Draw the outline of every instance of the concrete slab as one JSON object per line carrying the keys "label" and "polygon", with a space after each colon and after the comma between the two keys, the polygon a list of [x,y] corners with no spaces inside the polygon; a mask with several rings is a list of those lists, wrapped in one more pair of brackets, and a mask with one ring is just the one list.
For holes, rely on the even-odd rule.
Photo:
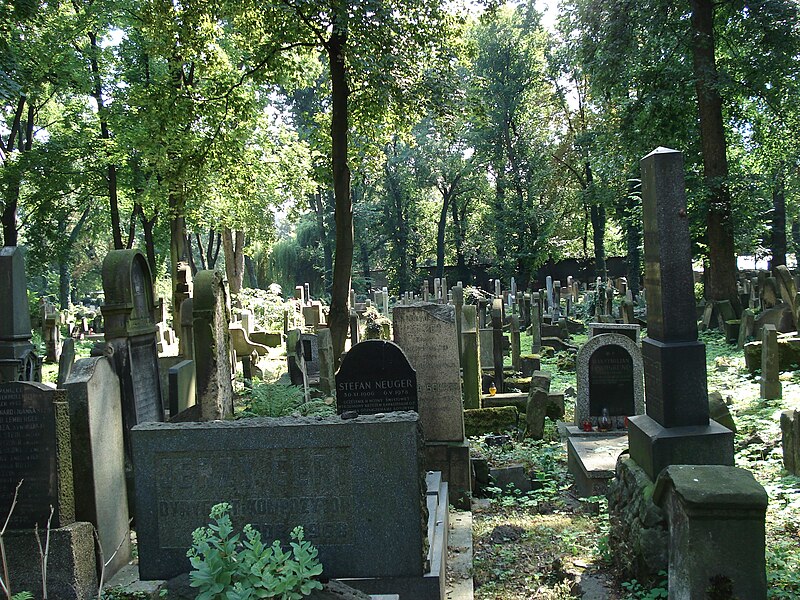
{"label": "concrete slab", "polygon": [[472,541],[472,512],[453,510],[450,513],[450,532],[448,550],[448,558],[445,596],[447,600],[473,600],[474,594],[472,571],[473,550]]}
{"label": "concrete slab", "polygon": [[583,497],[606,494],[609,481],[614,477],[617,458],[628,446],[628,439],[626,435],[618,435],[614,437],[570,437],[567,442],[568,458],[568,468],[575,478],[577,494]]}

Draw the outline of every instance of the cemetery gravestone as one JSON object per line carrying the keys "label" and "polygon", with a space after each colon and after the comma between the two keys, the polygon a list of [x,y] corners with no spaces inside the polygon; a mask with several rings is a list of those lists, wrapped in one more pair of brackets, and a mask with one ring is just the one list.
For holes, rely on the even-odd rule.
{"label": "cemetery gravestone", "polygon": [[366,340],[351,348],[343,358],[341,366],[335,376],[336,386],[337,412],[355,411],[360,415],[364,415],[397,411],[417,411],[417,377],[402,349],[393,342],[381,340]]}
{"label": "cemetery gravestone", "polygon": [[196,377],[194,361],[190,360],[184,360],[169,368],[168,375],[169,405],[170,417],[174,417],[183,411],[196,404]]}
{"label": "cemetery gravestone", "polygon": [[152,280],[149,266],[144,255],[139,250],[113,250],[108,253],[103,262],[102,275],[106,301],[101,309],[105,322],[105,336],[107,351],[111,353],[114,369],[120,381],[121,389],[123,422],[125,426],[126,454],[130,451],[128,432],[133,425],[144,422],[165,420],[159,373]]}
{"label": "cemetery gravestone", "polygon": [[642,186],[648,318],[648,337],[642,341],[647,414],[629,418],[630,456],[652,480],[669,464],[733,464],[733,435],[730,430],[709,419],[705,351],[704,343],[698,341],[690,242],[687,218],[682,156],[680,152],[659,147],[642,160]]}
{"label": "cemetery gravestone", "polygon": [[75,516],[77,520],[89,522],[95,526],[107,565],[104,577],[108,579],[131,559],[128,502],[126,492],[123,430],[119,381],[108,359],[103,356],[78,360],[64,386],[68,399],[70,421],[72,462],[75,496]]}
{"label": "cemetery gravestone", "polygon": [[233,398],[231,358],[231,347],[229,329],[229,310],[222,275],[219,271],[204,270],[197,273],[195,280],[193,306],[193,330],[197,401],[204,421],[208,421],[227,418],[233,415]]}
{"label": "cemetery gravestone", "polygon": [[417,373],[418,404],[421,425],[425,439],[425,469],[431,471],[441,471],[443,479],[449,483],[449,501],[459,507],[469,507],[469,497],[471,482],[468,442],[464,438],[464,424],[459,363],[456,335],[454,306],[418,302],[406,307],[394,307],[394,331],[395,341],[403,350]]}
{"label": "cemetery gravestone", "polygon": [[481,408],[481,373],[480,350],[480,341],[478,336],[476,307],[472,305],[463,305],[461,315],[462,319],[461,334],[461,362],[463,373],[464,407],[470,409],[476,409]]}
{"label": "cemetery gravestone", "polygon": [[644,413],[643,363],[640,348],[627,336],[616,332],[592,336],[581,348],[576,358],[577,384],[577,396],[575,414],[575,425],[579,427],[588,419],[597,428],[604,409],[608,411],[614,429],[623,429],[625,418]]}
{"label": "cemetery gravestone", "polygon": [[28,302],[25,266],[21,248],[15,246],[0,248],[0,324],[0,382],[21,381],[41,381],[41,360],[36,354],[34,346],[31,342],[31,322]]}
{"label": "cemetery gravestone", "polygon": [[17,485],[23,480],[9,525],[13,529],[33,529],[37,524],[41,531],[47,526],[51,505],[54,509],[50,527],[57,528],[72,523],[75,519],[70,441],[70,424],[65,392],[36,382],[10,382],[0,384],[0,493],[0,514],[8,516]]}
{"label": "cemetery gravestone", "polygon": [[[327,577],[423,577],[423,540],[426,522],[423,512],[425,490],[419,467],[421,443],[416,413],[396,413],[345,420],[336,417],[263,418],[207,423],[141,425],[134,430],[134,456],[136,465],[137,527],[141,579],[167,579],[191,569],[186,555],[193,529],[207,523],[211,507],[223,499],[231,503],[234,528],[249,523],[261,532],[264,540],[288,539],[293,526],[303,525],[306,538],[316,546]],[[280,477],[264,477],[270,473],[279,473]]]}
{"label": "cemetery gravestone", "polygon": [[323,328],[318,331],[317,335],[319,362],[319,388],[326,396],[330,396],[334,395],[336,389],[335,378],[334,351],[330,328]]}
{"label": "cemetery gravestone", "polygon": [[396,307],[394,317],[395,341],[403,350],[417,373],[419,413],[426,440],[447,441],[462,441],[464,437],[463,416],[457,347],[455,336],[454,311],[453,306],[423,303],[404,307]]}
{"label": "cemetery gravestone", "polygon": [[69,376],[74,365],[75,359],[75,343],[74,338],[68,337],[63,341],[59,359],[59,366],[57,378],[57,387],[62,388],[64,383]]}

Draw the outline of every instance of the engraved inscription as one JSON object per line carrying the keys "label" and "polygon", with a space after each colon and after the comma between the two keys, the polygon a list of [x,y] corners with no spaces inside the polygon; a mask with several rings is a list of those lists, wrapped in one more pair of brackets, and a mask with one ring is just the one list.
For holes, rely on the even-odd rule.
{"label": "engraved inscription", "polygon": [[212,505],[225,501],[232,505],[231,517],[236,527],[249,523],[260,532],[266,544],[275,539],[287,539],[294,526],[303,525],[307,538],[320,545],[352,545],[354,537],[352,509],[354,498],[351,470],[352,460],[350,447],[320,447],[316,448],[261,449],[257,452],[246,450],[206,451],[160,454],[156,457],[159,545],[164,548],[187,548],[194,529],[206,523]]}
{"label": "engraved inscription", "polygon": [[[55,430],[53,406],[49,394],[39,399],[25,399],[21,384],[13,383],[8,387],[0,386],[0,515],[8,514],[17,484],[24,479],[10,523],[10,527],[33,527],[36,522],[41,526],[46,525],[50,505],[57,505],[55,482]],[[32,393],[42,393],[32,389]]]}
{"label": "engraved inscription", "polygon": [[594,351],[589,359],[589,382],[590,416],[601,416],[603,408],[607,409],[611,416],[629,416],[635,414],[633,375],[633,361],[626,349],[620,346],[610,344],[600,347]]}
{"label": "engraved inscription", "polygon": [[163,420],[160,409],[160,384],[158,379],[157,352],[154,340],[151,336],[143,342],[130,342],[130,352],[131,374],[135,401],[136,423],[154,422]]}

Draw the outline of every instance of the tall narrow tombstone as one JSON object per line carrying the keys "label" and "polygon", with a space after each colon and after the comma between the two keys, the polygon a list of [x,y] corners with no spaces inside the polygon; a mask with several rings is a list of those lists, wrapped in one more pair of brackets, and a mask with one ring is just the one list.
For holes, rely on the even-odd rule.
{"label": "tall narrow tombstone", "polygon": [[131,559],[128,503],[125,484],[125,464],[122,417],[119,381],[107,357],[93,357],[78,360],[64,385],[69,407],[71,438],[71,450],[75,499],[75,516],[77,520],[90,522],[95,526],[106,561],[110,561],[104,574],[108,579]]}
{"label": "tall narrow tombstone", "polygon": [[382,307],[383,315],[388,318],[389,312],[389,295],[387,287],[382,287]]}
{"label": "tall narrow tombstone", "polygon": [[335,375],[334,352],[330,328],[320,328],[317,333],[319,364],[319,389],[327,396],[333,396],[335,393]]}
{"label": "tall narrow tombstone", "polygon": [[434,278],[433,282],[434,290],[434,302],[440,302],[441,298],[441,282],[440,278]]}
{"label": "tall narrow tombstone", "polygon": [[493,342],[493,360],[494,382],[497,389],[501,394],[504,390],[503,355],[504,338],[502,329],[503,323],[503,305],[501,299],[495,299],[492,304],[492,320]]}
{"label": "tall narrow tombstone", "polygon": [[120,380],[126,456],[130,457],[129,430],[138,423],[164,420],[164,408],[162,399],[156,342],[155,308],[152,281],[149,265],[143,253],[137,250],[113,250],[108,253],[103,262],[102,272],[105,302],[101,309],[105,322],[106,352],[112,356],[114,369]]}
{"label": "tall narrow tombstone", "polygon": [[179,353],[188,360],[193,360],[194,356],[193,316],[193,308],[194,302],[193,298],[188,298],[181,303],[179,319],[181,324],[181,335],[179,339]]}
{"label": "tall narrow tombstone", "polygon": [[521,343],[520,334],[519,315],[512,315],[510,318],[511,352],[512,360],[512,367],[516,373],[521,370]]}
{"label": "tall narrow tombstone", "polygon": [[0,382],[20,381],[41,381],[41,359],[36,355],[35,348],[31,341],[31,322],[28,301],[25,265],[21,247],[3,247],[0,251],[0,312]]}
{"label": "tall narrow tombstone", "polygon": [[[458,349],[459,355],[463,360],[462,347],[462,336],[461,336],[463,324],[462,318],[462,314],[464,303],[464,298],[463,287],[458,285],[452,288],[453,303],[455,310],[456,329],[458,342]],[[462,369],[464,368],[463,361],[462,359],[461,364]]]}
{"label": "tall narrow tombstone", "polygon": [[4,520],[9,513],[17,486],[24,479],[8,526],[13,529],[33,529],[36,525],[42,532],[47,527],[51,506],[54,510],[50,526],[55,529],[69,524],[75,521],[69,417],[65,390],[55,390],[41,383],[14,381],[0,384],[0,486],[0,512]]}
{"label": "tall narrow tombstone", "polygon": [[481,373],[480,350],[480,339],[478,334],[476,309],[475,305],[464,305],[461,312],[462,323],[461,328],[461,362],[463,374],[464,408],[473,409],[481,408]]}
{"label": "tall narrow tombstone", "polygon": [[311,285],[307,282],[305,283],[304,284],[304,303],[307,305],[311,303],[310,286]]}
{"label": "tall narrow tombstone", "polygon": [[545,299],[546,301],[545,312],[550,313],[554,304],[554,296],[553,281],[552,277],[548,275],[546,278],[546,295]]}
{"label": "tall narrow tombstone", "polygon": [[305,304],[305,290],[304,286],[300,285],[295,287],[294,296],[295,299],[300,301],[301,304]]}
{"label": "tall narrow tombstone", "polygon": [[630,455],[653,480],[664,467],[673,464],[733,464],[733,432],[709,419],[705,353],[705,345],[698,340],[690,241],[686,207],[682,156],[680,152],[659,147],[642,160],[642,188],[646,275],[645,282],[648,311],[648,337],[642,341],[647,414],[629,418]]}
{"label": "tall narrow tombstone", "polygon": [[762,353],[760,390],[761,398],[768,399],[778,399],[782,397],[782,385],[779,378],[780,373],[779,362],[779,352],[776,328],[774,324],[764,324],[762,331]]}
{"label": "tall narrow tombstone", "polygon": [[[183,302],[191,298],[193,293],[193,284],[191,266],[187,263],[182,261],[178,263],[176,288],[173,297],[173,328],[179,339],[182,337],[181,323],[181,309]],[[179,348],[181,344],[179,340]]]}
{"label": "tall narrow tombstone", "polygon": [[208,421],[227,418],[233,415],[233,397],[230,341],[229,334],[229,309],[222,274],[218,271],[205,270],[197,273],[195,281],[195,293],[193,304],[193,330],[197,401],[204,421]]}
{"label": "tall narrow tombstone", "polygon": [[534,300],[531,307],[531,332],[532,336],[531,347],[531,351],[534,355],[540,353],[541,349],[541,309],[538,300],[538,294],[534,294]]}
{"label": "tall narrow tombstone", "polygon": [[355,310],[351,309],[350,314],[349,321],[350,343],[351,347],[359,343],[359,320],[358,315]]}
{"label": "tall narrow tombstone", "polygon": [[500,279],[499,278],[494,280],[494,291],[495,297],[500,297],[501,295],[502,288]]}

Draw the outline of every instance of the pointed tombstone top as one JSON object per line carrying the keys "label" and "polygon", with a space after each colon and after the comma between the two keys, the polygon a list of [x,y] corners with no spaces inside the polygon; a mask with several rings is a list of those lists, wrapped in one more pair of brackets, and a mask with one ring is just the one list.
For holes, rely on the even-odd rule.
{"label": "pointed tombstone top", "polygon": [[680,151],[660,146],[641,159],[643,160],[656,155],[674,154],[683,155]]}

